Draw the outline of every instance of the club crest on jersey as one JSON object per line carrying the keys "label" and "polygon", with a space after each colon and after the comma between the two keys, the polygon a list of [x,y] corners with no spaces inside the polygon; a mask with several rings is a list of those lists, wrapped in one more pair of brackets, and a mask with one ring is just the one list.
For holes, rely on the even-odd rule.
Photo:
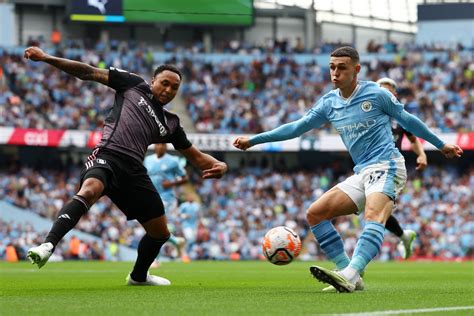
{"label": "club crest on jersey", "polygon": [[372,105],[371,102],[367,101],[365,101],[361,104],[361,108],[364,112],[368,112],[372,109]]}

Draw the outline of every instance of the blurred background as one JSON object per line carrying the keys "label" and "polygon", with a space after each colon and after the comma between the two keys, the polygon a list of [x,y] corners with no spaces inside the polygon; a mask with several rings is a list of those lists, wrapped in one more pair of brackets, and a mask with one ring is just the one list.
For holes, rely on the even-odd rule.
{"label": "blurred background", "polygon": [[[306,223],[305,211],[310,204],[334,185],[352,174],[353,164],[337,133],[329,126],[286,142],[260,145],[245,153],[234,150],[231,142],[238,135],[259,133],[304,116],[317,99],[332,89],[328,67],[329,53],[337,47],[351,45],[360,50],[362,66],[360,79],[369,80],[390,77],[398,83],[398,96],[408,111],[418,116],[445,141],[458,144],[465,152],[463,158],[447,161],[429,144],[424,143],[429,165],[422,173],[415,170],[416,159],[406,138],[401,142],[410,178],[394,213],[404,228],[415,230],[418,235],[412,260],[472,260],[474,252],[474,1],[367,0],[283,1],[235,0],[218,1],[204,0],[160,1],[104,0],[0,1],[0,259],[13,262],[23,260],[29,247],[42,242],[60,208],[76,193],[81,166],[100,139],[103,123],[113,104],[114,91],[96,83],[82,82],[45,64],[26,61],[21,57],[26,46],[35,45],[52,54],[85,62],[100,68],[116,67],[137,73],[149,81],[155,67],[162,63],[176,64],[185,74],[179,95],[167,108],[180,116],[182,124],[194,144],[228,163],[231,172],[222,179],[201,181],[196,169],[186,166],[191,181],[177,189],[178,204],[166,211],[174,234],[186,238],[185,249],[191,260],[262,260],[261,241],[266,231],[282,224],[295,229],[303,239],[302,260],[325,259]],[[125,216],[106,198],[102,198],[67,236],[54,254],[53,260],[134,260],[138,243],[144,232],[137,222],[126,222]],[[348,252],[352,254],[363,220],[356,216],[338,218],[335,224],[343,237]],[[378,260],[400,260],[397,237],[387,232]],[[164,248],[159,260],[175,260],[178,256],[172,246]]]}

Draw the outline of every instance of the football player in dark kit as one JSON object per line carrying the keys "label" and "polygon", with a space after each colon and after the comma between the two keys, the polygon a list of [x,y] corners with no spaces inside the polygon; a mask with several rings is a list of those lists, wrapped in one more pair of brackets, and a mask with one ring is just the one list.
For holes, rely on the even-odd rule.
{"label": "football player in dark kit", "polygon": [[150,85],[138,75],[114,68],[106,69],[96,68],[84,63],[52,56],[45,53],[38,47],[30,47],[25,50],[24,57],[33,61],[43,61],[79,79],[95,81],[108,86],[116,91],[114,106],[105,121],[102,139],[87,160],[81,174],[81,186],[76,195],[64,205],[43,244],[29,249],[27,257],[40,268],[46,263],[61,239],[76,225],[80,218],[101,196],[106,195],[116,204],[129,220],[136,219],[144,228],[146,233],[139,243],[137,260],[132,271],[127,277],[127,285],[170,285],[170,281],[164,278],[148,274],[148,269],[158,254],[162,246],[170,236],[162,200],[151,181],[143,164],[144,156],[149,145],[155,143],[172,143],[175,148],[182,153],[187,160],[202,171],[202,179],[219,178],[227,171],[227,165],[193,146],[187,138],[177,115],[167,111],[163,107],[174,98],[179,88],[182,77],[178,69],[170,65],[162,65],[156,68]]}

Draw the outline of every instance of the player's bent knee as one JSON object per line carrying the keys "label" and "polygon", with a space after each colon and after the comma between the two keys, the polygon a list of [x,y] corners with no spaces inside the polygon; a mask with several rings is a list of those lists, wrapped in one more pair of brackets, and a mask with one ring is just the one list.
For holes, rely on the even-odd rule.
{"label": "player's bent knee", "polygon": [[141,223],[145,230],[148,235],[154,239],[163,240],[167,239],[166,240],[170,238],[171,234],[168,229],[167,224],[166,217],[167,216],[163,215],[162,216],[155,218],[149,220],[145,222],[141,222]]}
{"label": "player's bent knee", "polygon": [[307,209],[306,214],[306,218],[309,225],[312,226],[316,225],[325,220],[333,218],[329,216],[328,212],[321,209],[319,208],[311,207]]}
{"label": "player's bent knee", "polygon": [[367,211],[366,209],[365,214],[365,216],[364,217],[366,222],[377,222],[383,224],[385,224],[386,220],[388,219],[389,215],[387,216],[382,212],[373,210],[371,211]]}
{"label": "player's bent knee", "polygon": [[86,199],[89,203],[89,205],[91,205],[95,203],[102,195],[104,189],[104,185],[100,180],[93,178],[89,178],[84,181],[84,182],[81,187],[81,188],[77,194],[81,196]]}
{"label": "player's bent knee", "polygon": [[383,224],[385,224],[386,221],[389,216],[390,215],[386,216],[383,211],[383,210],[373,208],[369,206],[370,207],[366,207],[364,217],[366,221],[377,222]]}
{"label": "player's bent knee", "polygon": [[393,201],[388,197],[382,194],[376,194],[369,196],[365,208],[365,214],[364,216],[366,221],[371,221],[380,223],[384,224],[392,212],[393,206]]}
{"label": "player's bent knee", "polygon": [[170,239],[171,235],[169,231],[165,232],[159,232],[151,234],[148,231],[147,233],[150,237],[156,240],[159,240],[165,242]]}

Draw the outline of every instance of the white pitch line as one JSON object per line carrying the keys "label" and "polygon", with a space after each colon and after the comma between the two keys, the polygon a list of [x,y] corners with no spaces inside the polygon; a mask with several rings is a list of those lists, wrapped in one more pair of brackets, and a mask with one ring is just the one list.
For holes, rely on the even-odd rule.
{"label": "white pitch line", "polygon": [[369,312],[353,313],[331,314],[333,316],[370,316],[389,315],[412,314],[422,313],[437,312],[444,312],[464,310],[474,310],[474,306],[456,306],[452,307],[428,308],[419,309],[399,310],[395,310],[379,311]]}

